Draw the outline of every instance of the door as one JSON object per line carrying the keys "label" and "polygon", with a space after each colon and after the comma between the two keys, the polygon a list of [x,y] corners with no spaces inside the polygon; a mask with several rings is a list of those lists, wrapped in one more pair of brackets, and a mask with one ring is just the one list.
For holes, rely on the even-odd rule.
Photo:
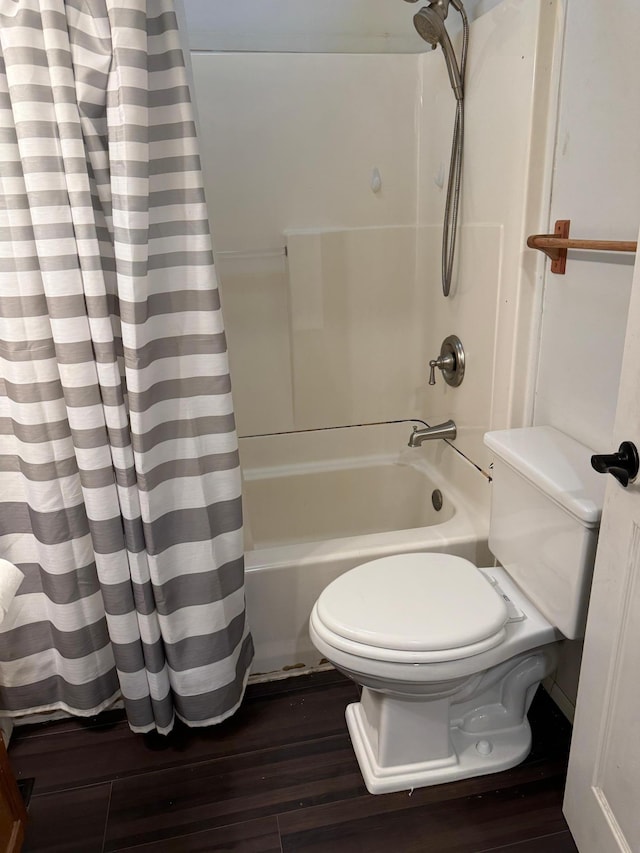
{"label": "door", "polygon": [[24,836],[24,829],[26,821],[26,811],[9,764],[2,736],[0,734],[0,853],[19,853]]}
{"label": "door", "polygon": [[[580,853],[638,853],[640,849],[640,476],[625,489],[609,476],[599,541],[585,643],[564,806],[565,814]],[[635,268],[615,429],[614,448],[601,448],[608,453],[624,441],[631,441],[640,449],[640,263],[639,259]]]}

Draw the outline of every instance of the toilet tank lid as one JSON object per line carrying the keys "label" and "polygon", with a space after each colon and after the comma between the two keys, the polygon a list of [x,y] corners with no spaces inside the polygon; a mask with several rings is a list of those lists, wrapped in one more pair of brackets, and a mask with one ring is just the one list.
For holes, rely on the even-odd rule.
{"label": "toilet tank lid", "polygon": [[550,426],[532,427],[489,432],[485,434],[484,441],[494,454],[581,521],[584,525],[597,526],[600,522],[606,485],[606,478],[596,473],[591,467],[590,460],[594,451],[567,435]]}

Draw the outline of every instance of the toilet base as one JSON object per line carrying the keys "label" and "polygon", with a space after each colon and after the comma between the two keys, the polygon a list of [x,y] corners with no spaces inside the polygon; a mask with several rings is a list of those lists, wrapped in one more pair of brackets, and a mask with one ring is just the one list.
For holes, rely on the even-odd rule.
{"label": "toilet base", "polygon": [[389,793],[434,785],[456,780],[494,773],[513,767],[525,759],[531,749],[531,730],[526,716],[518,725],[485,733],[467,733],[456,727],[450,729],[450,745],[453,751],[450,755],[424,761],[383,766],[378,761],[370,737],[370,729],[361,703],[353,703],[346,708],[346,720],[355,753],[368,791],[373,794]]}

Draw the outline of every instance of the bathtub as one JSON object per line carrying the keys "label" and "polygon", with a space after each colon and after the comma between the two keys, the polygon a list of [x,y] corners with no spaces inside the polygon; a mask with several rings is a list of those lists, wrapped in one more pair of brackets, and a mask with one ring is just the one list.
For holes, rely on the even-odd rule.
{"label": "bathtub", "polygon": [[260,680],[307,672],[324,664],[308,637],[307,625],[312,606],[323,588],[342,573],[367,560],[408,551],[445,552],[465,557],[480,565],[492,564],[487,545],[490,479],[445,442],[427,442],[420,448],[407,448],[410,425],[398,424],[239,439],[244,481],[243,503],[245,516],[247,609],[256,649],[252,678]]}

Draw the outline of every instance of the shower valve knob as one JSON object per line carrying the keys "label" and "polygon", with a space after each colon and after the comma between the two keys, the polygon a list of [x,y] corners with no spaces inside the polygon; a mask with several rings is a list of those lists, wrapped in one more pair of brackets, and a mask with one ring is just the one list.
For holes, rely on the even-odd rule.
{"label": "shower valve knob", "polygon": [[449,355],[444,357],[440,356],[436,359],[429,361],[430,372],[429,385],[432,386],[436,384],[435,372],[436,368],[441,370],[441,371],[454,369],[455,364],[453,356]]}
{"label": "shower valve knob", "polygon": [[464,377],[465,369],[465,355],[463,346],[459,338],[452,334],[443,341],[440,354],[436,359],[432,359],[429,363],[430,370],[429,385],[432,386],[436,384],[436,369],[440,370],[446,383],[452,387],[456,387],[460,385]]}

